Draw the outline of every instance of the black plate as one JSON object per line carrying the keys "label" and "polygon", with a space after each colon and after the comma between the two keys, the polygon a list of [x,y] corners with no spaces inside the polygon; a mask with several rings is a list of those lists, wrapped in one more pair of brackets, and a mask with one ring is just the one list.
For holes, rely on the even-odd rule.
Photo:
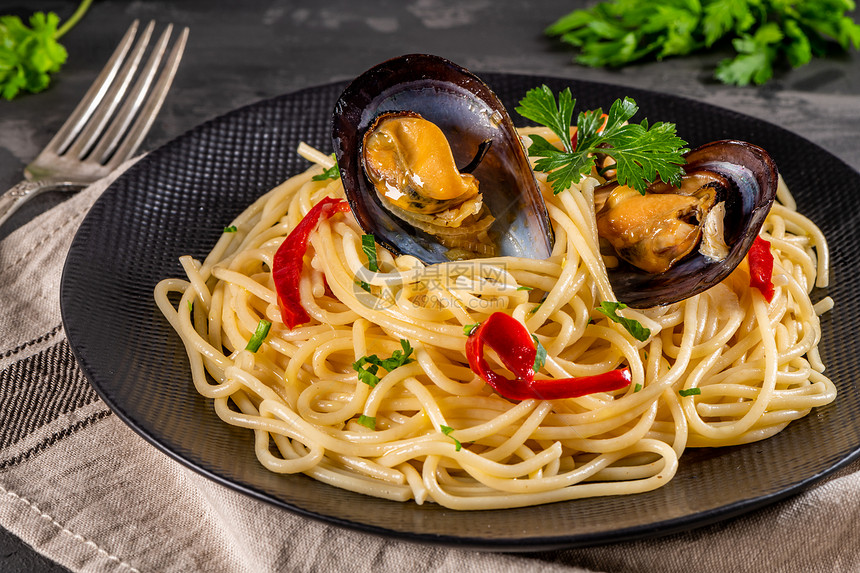
{"label": "black plate", "polygon": [[823,318],[822,356],[840,393],[834,404],[818,409],[771,439],[747,446],[689,452],[683,456],[677,476],[663,489],[638,495],[573,501],[520,509],[457,513],[435,505],[391,502],[344,491],[301,476],[280,476],[263,469],[254,456],[252,432],[225,425],[215,414],[211,402],[198,395],[191,384],[185,349],[153,303],[152,288],[162,278],[184,276],[176,259],[186,253],[202,259],[231,219],[265,191],[308,166],[294,151],[300,140],[330,152],[329,121],[332,108],[345,83],[321,86],[254,104],[208,122],[149,154],[118,179],[95,204],[77,233],[64,268],[61,297],[63,319],[68,339],[85,375],[116,414],[147,440],[178,461],[227,486],[298,513],[362,531],[413,540],[488,549],[519,551],[589,545],[668,533],[702,525],[754,510],[802,489],[857,457],[860,446],[859,402],[855,379],[860,357],[856,334],[860,329],[860,231],[854,221],[860,201],[860,175],[838,159],[804,139],[764,121],[694,101],[622,87],[563,79],[497,74],[482,75],[510,110],[529,88],[544,82],[556,91],[570,85],[581,109],[607,108],[616,97],[633,96],[642,110],[636,118],[677,122],[679,133],[693,145],[724,138],[744,139],[769,149],[797,198],[800,209],[823,228],[832,248],[835,283],[829,290],[838,310]]}

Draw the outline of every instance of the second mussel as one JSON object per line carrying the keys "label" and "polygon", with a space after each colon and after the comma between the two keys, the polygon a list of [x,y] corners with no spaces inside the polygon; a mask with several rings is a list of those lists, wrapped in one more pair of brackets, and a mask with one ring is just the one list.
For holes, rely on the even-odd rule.
{"label": "second mussel", "polygon": [[552,254],[553,234],[547,211],[518,135],[503,105],[487,85],[467,70],[443,58],[415,53],[383,62],[356,78],[339,97],[333,116],[333,144],[348,202],[360,226],[380,243],[395,253],[411,255],[429,264],[482,256],[512,256],[543,259]]}
{"label": "second mussel", "polygon": [[[635,202],[625,210],[617,218],[631,223],[627,228],[615,227],[616,237],[610,237],[608,215],[611,206],[598,199],[597,210],[598,228],[602,237],[613,243],[622,262],[607,271],[617,299],[634,308],[644,308],[677,302],[703,292],[726,278],[743,260],[758,234],[774,200],[778,183],[778,171],[771,157],[760,147],[743,141],[721,140],[702,145],[686,154],[684,183],[679,190],[658,182],[651,193],[633,198]],[[716,249],[704,239],[707,212],[715,207],[720,208]],[[596,199],[612,189],[613,183],[595,191]]]}

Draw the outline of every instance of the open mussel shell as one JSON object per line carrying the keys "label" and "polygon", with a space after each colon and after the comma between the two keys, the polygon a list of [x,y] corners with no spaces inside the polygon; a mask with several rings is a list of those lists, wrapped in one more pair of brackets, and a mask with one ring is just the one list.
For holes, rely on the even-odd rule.
{"label": "open mussel shell", "polygon": [[449,249],[438,242],[434,236],[397,217],[384,206],[362,168],[361,154],[364,134],[381,114],[393,112],[413,112],[438,126],[448,139],[456,165],[462,167],[470,163],[483,143],[488,140],[492,142],[483,158],[472,173],[479,181],[484,203],[495,219],[489,232],[497,255],[545,259],[552,253],[553,233],[547,211],[518,135],[504,107],[490,88],[472,73],[446,59],[430,55],[414,54],[391,59],[374,67],[355,79],[340,96],[333,113],[332,140],[347,199],[359,225],[379,243],[395,253],[412,255],[429,264],[450,261]]}
{"label": "open mussel shell", "polygon": [[651,274],[621,261],[617,268],[609,269],[609,277],[617,299],[633,308],[645,308],[677,302],[701,293],[723,280],[741,263],[758,234],[774,200],[778,183],[777,167],[769,155],[762,148],[746,142],[730,140],[721,140],[706,144],[691,151],[686,156],[685,171],[690,172],[700,169],[710,170],[723,175],[732,185],[727,191],[725,225],[725,239],[729,249],[729,255],[722,261],[713,261],[695,251],[663,273]]}

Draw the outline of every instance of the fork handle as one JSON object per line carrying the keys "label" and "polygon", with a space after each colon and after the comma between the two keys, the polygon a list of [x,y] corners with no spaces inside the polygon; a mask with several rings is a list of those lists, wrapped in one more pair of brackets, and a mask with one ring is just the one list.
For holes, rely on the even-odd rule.
{"label": "fork handle", "polygon": [[0,226],[15,212],[25,203],[35,196],[47,190],[63,188],[64,189],[82,188],[84,186],[52,182],[24,180],[15,185],[0,196]]}

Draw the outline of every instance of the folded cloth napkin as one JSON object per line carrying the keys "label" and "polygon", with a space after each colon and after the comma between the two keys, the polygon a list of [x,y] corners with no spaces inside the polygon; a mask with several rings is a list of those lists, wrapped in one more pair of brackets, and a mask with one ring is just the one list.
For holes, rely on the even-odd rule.
{"label": "folded cloth napkin", "polygon": [[43,554],[76,572],[141,572],[400,571],[502,572],[539,571],[675,572],[708,571],[828,572],[860,570],[860,464],[854,463],[803,494],[746,516],[672,536],[600,547],[525,554],[488,553],[390,540],[319,523],[249,498],[194,473],[155,449],[123,424],[97,396],[76,365],[60,322],[59,293],[62,265],[76,229],[91,205],[115,177],[115,173],[12,233],[0,245],[0,524]]}

